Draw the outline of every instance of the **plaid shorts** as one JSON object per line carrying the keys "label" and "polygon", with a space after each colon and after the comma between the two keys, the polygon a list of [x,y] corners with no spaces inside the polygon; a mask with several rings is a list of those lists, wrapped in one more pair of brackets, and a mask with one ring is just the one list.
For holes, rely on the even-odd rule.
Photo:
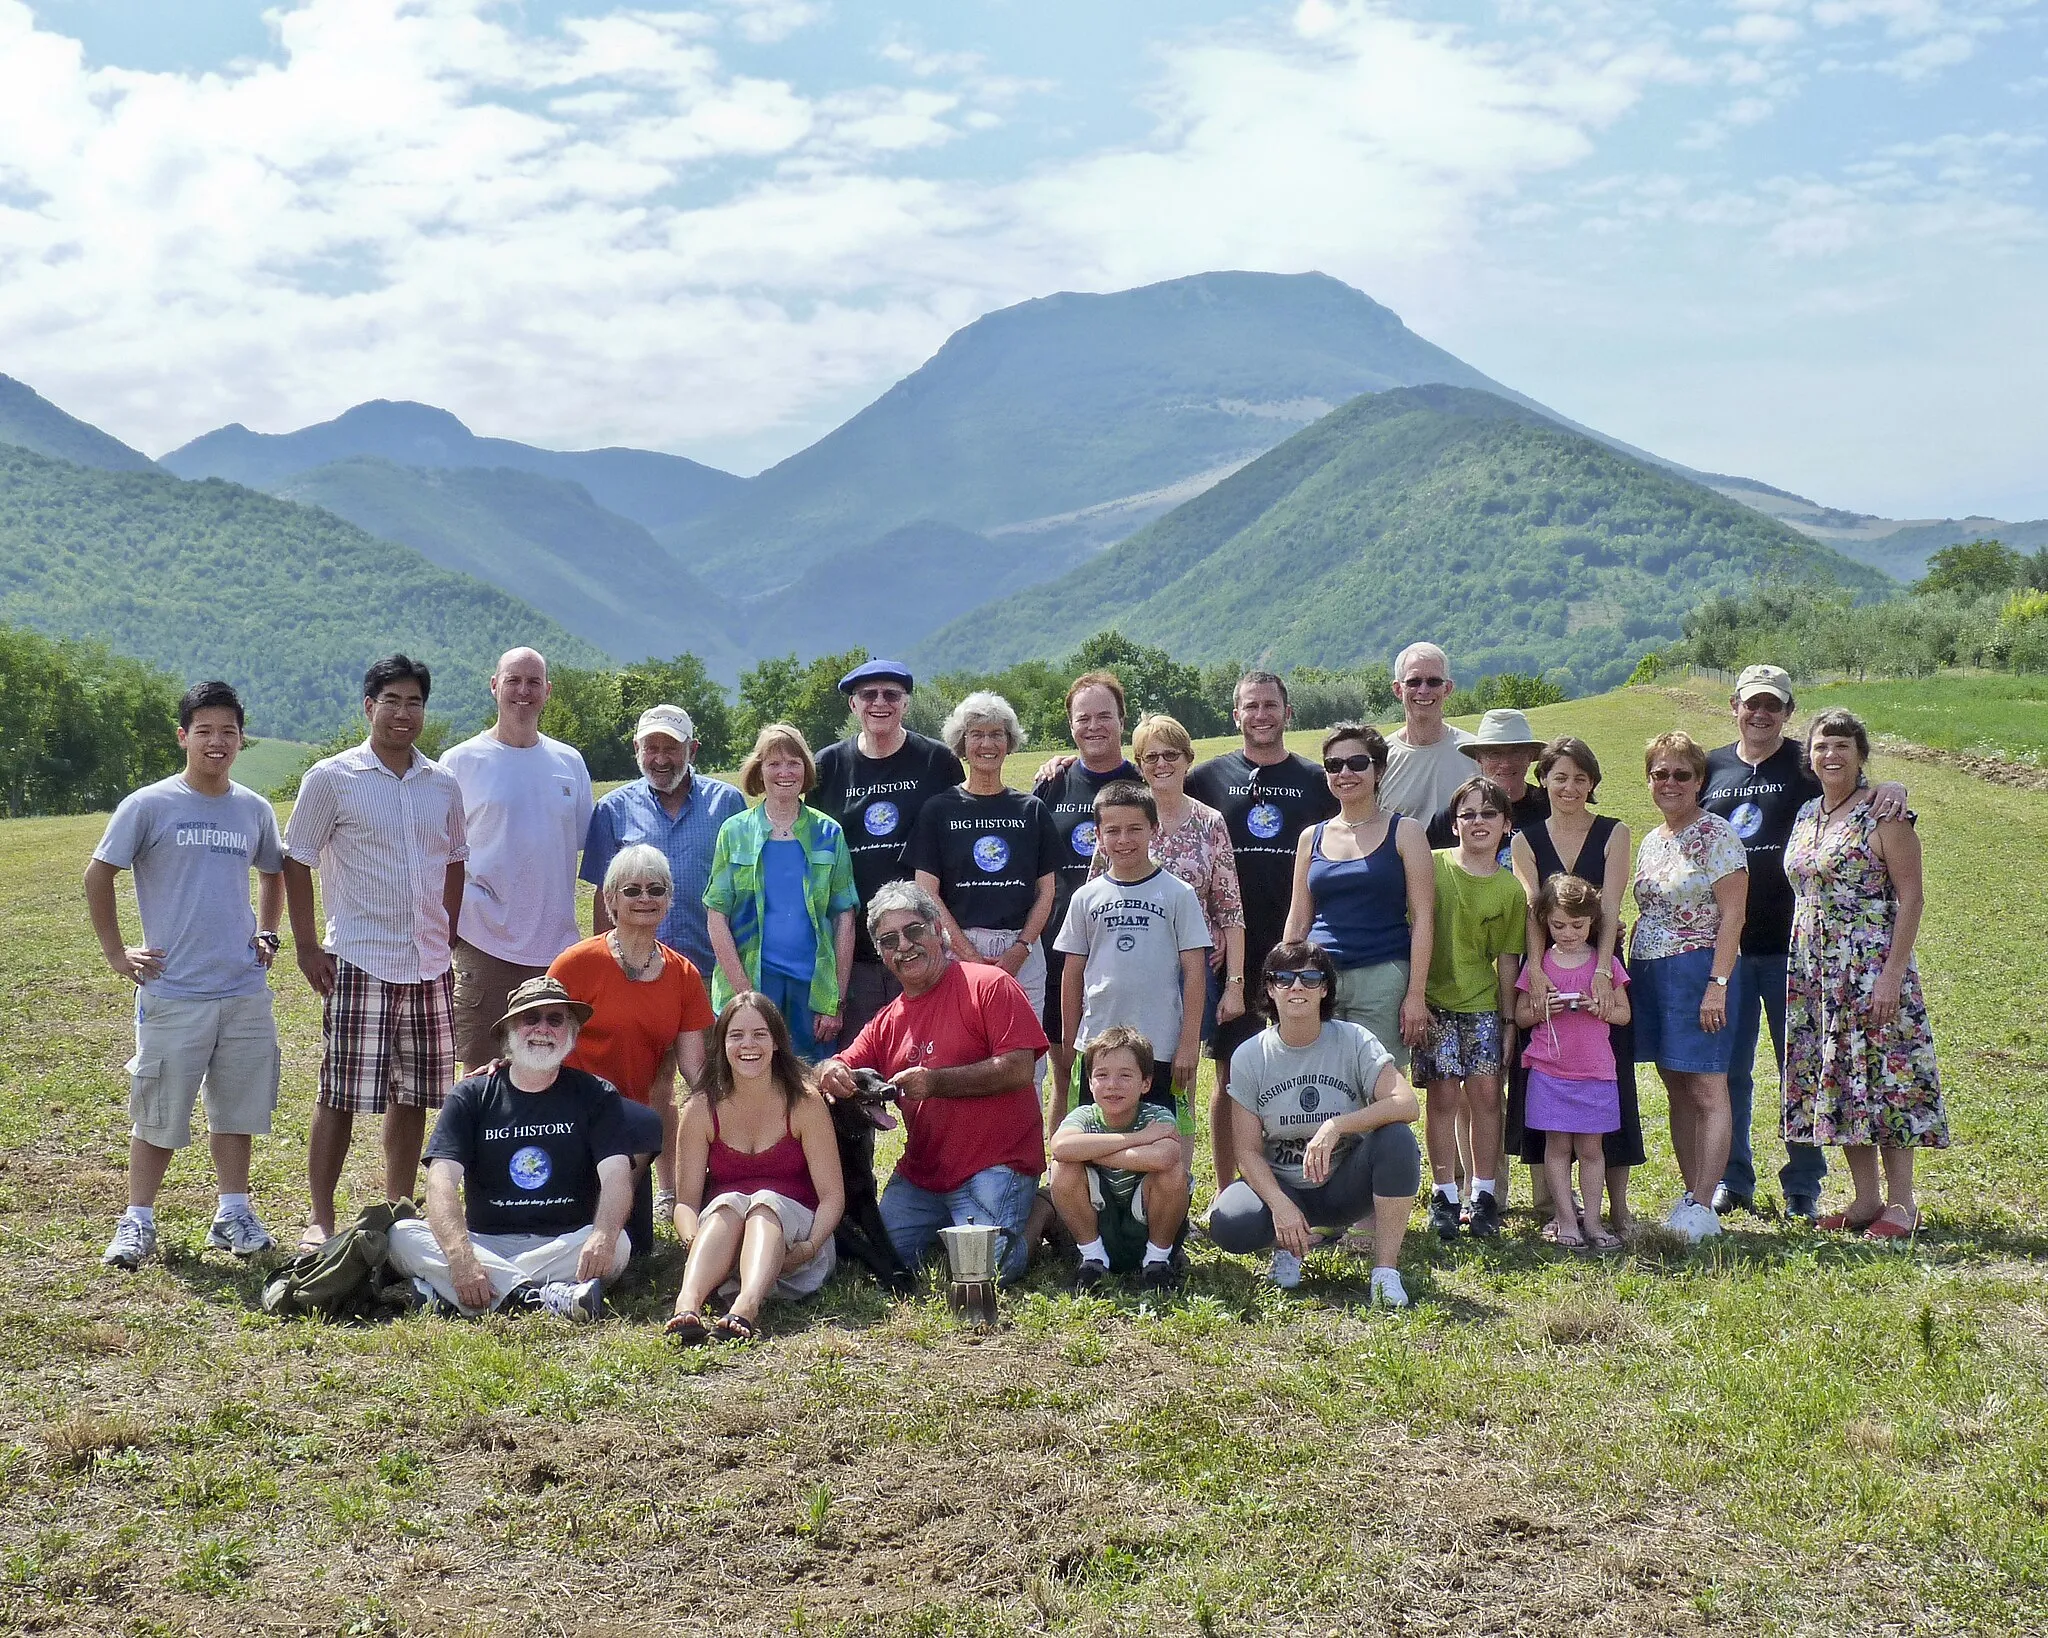
{"label": "plaid shorts", "polygon": [[1498,1012],[1460,1013],[1431,1010],[1428,1043],[1414,1054],[1414,1081],[1424,1085],[1433,1081],[1462,1079],[1472,1076],[1498,1076],[1502,1070],[1504,1023]]}
{"label": "plaid shorts", "polygon": [[439,1109],[456,1076],[451,973],[417,983],[389,983],[337,959],[335,985],[323,1008],[323,1055],[319,1075],[319,1104],[354,1114],[382,1114],[390,1100],[407,1107]]}

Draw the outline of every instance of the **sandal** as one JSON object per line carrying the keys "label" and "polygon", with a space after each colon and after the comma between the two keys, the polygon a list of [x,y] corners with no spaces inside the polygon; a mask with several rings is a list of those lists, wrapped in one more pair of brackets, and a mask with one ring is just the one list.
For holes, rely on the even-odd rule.
{"label": "sandal", "polygon": [[332,1236],[317,1224],[309,1223],[302,1232],[297,1244],[297,1251],[302,1254],[320,1251]]}
{"label": "sandal", "polygon": [[710,1327],[709,1335],[717,1341],[743,1343],[752,1342],[760,1339],[760,1331],[756,1325],[737,1313],[726,1313]]}
{"label": "sandal", "polygon": [[1586,1241],[1582,1238],[1567,1239],[1560,1233],[1557,1223],[1554,1219],[1545,1223],[1540,1231],[1541,1238],[1558,1248],[1576,1252],[1586,1250]]}
{"label": "sandal", "polygon": [[[1916,1208],[1888,1206],[1867,1227],[1864,1237],[1872,1241],[1912,1239],[1921,1225],[1921,1215]],[[1894,1217],[1893,1213],[1905,1213],[1903,1220]]]}
{"label": "sandal", "polygon": [[1825,1232],[1836,1232],[1865,1233],[1883,1214],[1883,1210],[1860,1219],[1852,1217],[1848,1211],[1844,1210],[1823,1215],[1817,1220],[1816,1227]]}
{"label": "sandal", "polygon": [[699,1313],[686,1311],[674,1315],[664,1327],[664,1335],[682,1346],[694,1346],[704,1344],[712,1333]]}

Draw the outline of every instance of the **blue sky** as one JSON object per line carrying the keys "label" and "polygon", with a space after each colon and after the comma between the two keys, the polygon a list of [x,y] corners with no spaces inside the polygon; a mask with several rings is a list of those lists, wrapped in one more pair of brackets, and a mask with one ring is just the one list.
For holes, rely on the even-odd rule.
{"label": "blue sky", "polygon": [[154,454],[227,420],[282,431],[379,395],[444,404],[480,431],[566,447],[615,441],[671,449],[748,472],[805,444],[927,357],[951,330],[989,308],[1063,288],[1112,289],[1224,266],[1329,271],[1393,307],[1421,334],[1575,418],[1665,455],[1890,516],[2048,516],[2048,191],[2048,0],[1348,0],[1252,7],[1215,0],[982,0],[858,6],[827,0],[699,0],[687,6],[476,0],[0,0],[0,369]]}

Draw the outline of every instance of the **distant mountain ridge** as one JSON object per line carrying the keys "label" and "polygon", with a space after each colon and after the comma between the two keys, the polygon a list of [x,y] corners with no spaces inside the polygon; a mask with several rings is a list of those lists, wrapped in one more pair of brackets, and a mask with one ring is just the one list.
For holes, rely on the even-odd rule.
{"label": "distant mountain ridge", "polygon": [[1115,547],[1055,580],[970,612],[919,645],[915,656],[933,669],[986,669],[1070,651],[1084,635],[1108,626],[1190,661],[1337,665],[1388,659],[1401,643],[1425,634],[1449,646],[1461,677],[1508,670],[1548,673],[1584,690],[1611,686],[1647,642],[1677,635],[1679,618],[1712,591],[1738,586],[1769,567],[1875,590],[1882,577],[1671,471],[1567,430],[1537,411],[1473,389],[1430,385],[1361,396]]}
{"label": "distant mountain ridge", "polygon": [[418,468],[505,468],[581,485],[598,505],[651,530],[674,527],[706,510],[729,504],[747,480],[682,457],[638,449],[612,448],[575,452],[544,449],[505,439],[475,436],[452,412],[415,402],[376,400],[355,406],[332,420],[281,434],[256,433],[236,423],[203,435],[161,457],[161,466],[185,478],[218,477],[269,491],[296,475],[336,461],[368,456]]}
{"label": "distant mountain ridge", "polygon": [[0,374],[0,444],[21,447],[51,458],[109,471],[157,471],[156,462],[96,427],[68,414],[16,379]]}

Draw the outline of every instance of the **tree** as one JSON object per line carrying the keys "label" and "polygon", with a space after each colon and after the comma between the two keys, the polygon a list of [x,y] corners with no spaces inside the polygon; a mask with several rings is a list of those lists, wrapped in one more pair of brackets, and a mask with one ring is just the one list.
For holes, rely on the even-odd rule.
{"label": "tree", "polygon": [[666,662],[650,660],[626,668],[619,676],[620,703],[628,740],[640,714],[652,705],[663,703],[678,705],[690,713],[700,745],[699,760],[711,768],[730,767],[733,761],[732,713],[723,688],[712,679],[700,657],[686,652]]}
{"label": "tree", "polygon": [[1947,592],[1970,598],[2002,593],[2022,584],[2033,566],[2030,560],[1995,540],[1980,540],[1943,548],[1930,558],[1926,575],[1911,588],[1922,595]]}
{"label": "tree", "polygon": [[0,625],[0,799],[8,816],[89,812],[113,807],[127,792],[177,771],[184,759],[176,741],[177,680],[163,671],[117,654],[100,642],[58,641],[26,628]]}
{"label": "tree", "polygon": [[870,657],[864,647],[803,662],[795,654],[763,660],[740,674],[739,703],[733,728],[733,749],[737,757],[746,754],[762,726],[784,721],[798,728],[814,752],[844,735],[848,724],[848,704],[837,688],[840,677]]}
{"label": "tree", "polygon": [[1177,718],[1193,737],[1204,737],[1229,730],[1228,699],[1219,707],[1208,695],[1202,671],[1194,665],[1174,660],[1165,650],[1137,643],[1112,629],[1089,636],[1065,663],[1070,677],[1097,670],[1113,671],[1123,686],[1132,716],[1162,712]]}

